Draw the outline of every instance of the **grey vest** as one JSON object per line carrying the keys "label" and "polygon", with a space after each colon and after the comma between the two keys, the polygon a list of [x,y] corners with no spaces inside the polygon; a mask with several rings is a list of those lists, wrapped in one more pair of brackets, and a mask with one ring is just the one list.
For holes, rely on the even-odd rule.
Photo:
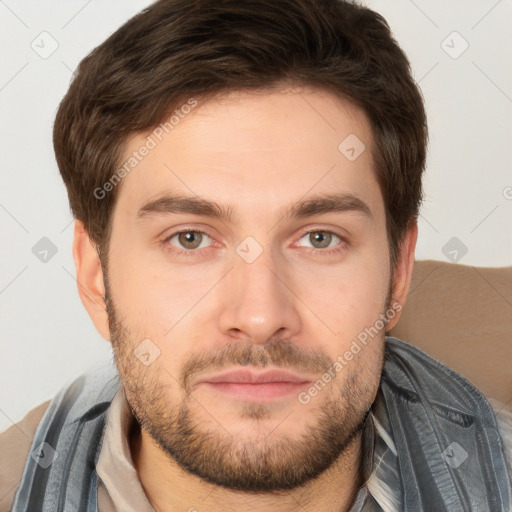
{"label": "grey vest", "polygon": [[[459,375],[418,349],[396,338],[388,336],[381,382],[373,413],[389,430],[396,447],[399,471],[388,485],[398,487],[400,498],[399,510],[406,512],[466,512],[471,511],[512,512],[512,485],[504,453],[504,444],[499,432],[495,415],[488,401],[475,387]],[[88,372],[55,396],[38,426],[11,512],[97,512],[98,478],[95,467],[99,457],[110,404],[120,384],[119,377],[113,366]],[[381,508],[363,486],[350,512],[381,512]],[[368,462],[373,460],[373,446]]]}

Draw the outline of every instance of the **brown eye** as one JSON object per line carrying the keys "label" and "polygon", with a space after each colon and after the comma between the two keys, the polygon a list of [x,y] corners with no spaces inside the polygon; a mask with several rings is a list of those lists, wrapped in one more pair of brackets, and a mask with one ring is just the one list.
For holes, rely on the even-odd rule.
{"label": "brown eye", "polygon": [[333,237],[331,233],[323,231],[317,231],[309,233],[309,239],[312,244],[315,248],[323,249],[329,247]]}
{"label": "brown eye", "polygon": [[348,243],[345,238],[332,231],[326,230],[319,229],[313,230],[304,233],[299,240],[299,246],[309,248],[313,254],[325,254],[342,253],[347,249]]}
{"label": "brown eye", "polygon": [[198,232],[189,231],[187,232],[183,232],[178,235],[179,242],[184,248],[189,249],[196,249],[200,245],[202,238],[202,234]]}
{"label": "brown eye", "polygon": [[178,249],[194,251],[194,250],[208,246],[208,240],[212,240],[207,234],[200,231],[190,230],[186,230],[188,231],[177,232],[167,238],[166,241],[170,244]]}

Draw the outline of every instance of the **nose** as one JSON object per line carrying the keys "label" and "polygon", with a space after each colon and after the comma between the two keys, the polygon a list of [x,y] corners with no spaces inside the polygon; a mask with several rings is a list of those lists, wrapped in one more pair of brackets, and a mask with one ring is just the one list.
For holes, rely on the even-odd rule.
{"label": "nose", "polygon": [[293,292],[290,274],[282,269],[287,265],[281,265],[281,270],[277,265],[270,251],[265,251],[252,263],[247,262],[235,254],[233,268],[222,282],[222,289],[218,292],[222,302],[222,310],[219,316],[219,328],[222,333],[234,339],[244,340],[253,343],[263,344],[274,338],[290,338],[301,330],[301,319],[297,306],[300,301]]}

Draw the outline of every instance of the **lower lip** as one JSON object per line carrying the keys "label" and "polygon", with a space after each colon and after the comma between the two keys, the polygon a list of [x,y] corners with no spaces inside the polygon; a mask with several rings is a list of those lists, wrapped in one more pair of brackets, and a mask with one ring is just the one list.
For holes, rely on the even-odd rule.
{"label": "lower lip", "polygon": [[218,383],[204,382],[209,388],[241,400],[252,401],[268,401],[294,393],[298,393],[302,389],[310,384],[309,382],[296,383],[288,382],[247,383],[219,382]]}

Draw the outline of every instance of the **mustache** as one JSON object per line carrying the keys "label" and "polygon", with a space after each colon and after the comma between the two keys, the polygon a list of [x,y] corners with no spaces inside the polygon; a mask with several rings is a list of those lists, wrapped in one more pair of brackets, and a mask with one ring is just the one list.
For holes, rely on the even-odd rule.
{"label": "mustache", "polygon": [[190,357],[184,365],[180,384],[187,393],[191,391],[191,385],[195,376],[207,369],[218,370],[235,365],[258,367],[265,367],[270,365],[289,370],[296,370],[309,373],[320,374],[326,373],[335,362],[330,357],[318,351],[301,347],[287,339],[273,339],[263,345],[237,341],[227,345],[213,352],[200,352]]}

